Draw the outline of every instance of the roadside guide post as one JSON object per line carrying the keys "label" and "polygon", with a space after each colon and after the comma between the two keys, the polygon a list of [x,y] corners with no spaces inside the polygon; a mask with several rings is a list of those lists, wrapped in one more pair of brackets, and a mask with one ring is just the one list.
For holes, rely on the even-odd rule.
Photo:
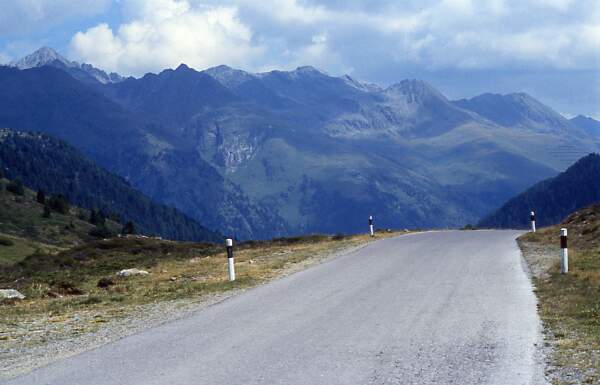
{"label": "roadside guide post", "polygon": [[561,243],[561,273],[565,274],[568,273],[569,269],[568,251],[567,238],[567,229],[565,228],[561,228],[560,245]]}
{"label": "roadside guide post", "polygon": [[233,240],[229,238],[225,240],[227,253],[228,263],[228,271],[229,281],[235,281],[235,268],[234,264],[233,247]]}

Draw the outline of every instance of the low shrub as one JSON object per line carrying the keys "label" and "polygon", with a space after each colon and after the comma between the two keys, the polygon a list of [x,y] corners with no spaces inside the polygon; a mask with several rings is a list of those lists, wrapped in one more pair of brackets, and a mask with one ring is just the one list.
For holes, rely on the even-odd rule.
{"label": "low shrub", "polygon": [[16,195],[23,196],[24,194],[24,187],[22,182],[20,179],[16,179],[16,180],[9,182],[7,186],[6,187],[7,191],[8,191]]}
{"label": "low shrub", "polygon": [[47,204],[52,210],[64,215],[68,214],[70,209],[70,205],[68,199],[63,195],[56,195],[47,200]]}
{"label": "low shrub", "polygon": [[115,283],[113,279],[109,277],[104,277],[100,279],[97,284],[97,287],[102,288],[107,288],[114,285]]}
{"label": "low shrub", "polygon": [[103,239],[107,238],[111,238],[115,236],[116,234],[108,228],[106,226],[102,225],[103,226],[97,226],[91,230],[89,231],[89,235],[94,237],[97,238]]}
{"label": "low shrub", "polygon": [[54,282],[52,286],[54,287],[57,292],[63,295],[80,295],[85,294],[83,290],[75,286],[75,284],[69,281],[64,280],[60,281]]}
{"label": "low shrub", "polygon": [[318,234],[309,235],[299,236],[288,237],[274,238],[271,242],[284,245],[288,245],[302,243],[316,243],[328,240],[329,237],[324,235]]}
{"label": "low shrub", "polygon": [[95,296],[91,296],[81,301],[80,300],[79,304],[84,305],[90,305],[102,303],[102,299],[99,297]]}
{"label": "low shrub", "polygon": [[4,237],[0,237],[0,246],[12,246],[14,245],[14,241],[8,238]]}

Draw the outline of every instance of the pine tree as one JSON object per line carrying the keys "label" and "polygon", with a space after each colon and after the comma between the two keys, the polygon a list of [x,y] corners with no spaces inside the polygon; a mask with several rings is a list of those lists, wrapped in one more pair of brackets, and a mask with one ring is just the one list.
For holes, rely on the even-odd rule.
{"label": "pine tree", "polygon": [[122,233],[124,235],[135,234],[135,226],[133,222],[129,221],[123,226]]}
{"label": "pine tree", "polygon": [[63,195],[59,194],[50,198],[48,201],[48,206],[53,210],[61,214],[68,214],[70,207],[68,199]]}
{"label": "pine tree", "polygon": [[93,209],[90,212],[90,217],[89,222],[97,226],[103,226],[105,223],[106,218],[103,212],[99,210]]}
{"label": "pine tree", "polygon": [[44,218],[50,218],[51,216],[51,210],[49,206],[45,205],[44,208],[42,216]]}
{"label": "pine tree", "polygon": [[97,211],[95,209],[91,209],[90,214],[89,223],[96,225],[97,223]]}
{"label": "pine tree", "polygon": [[20,195],[20,196],[24,195],[24,187],[21,179],[18,179],[18,178],[8,184],[6,188],[9,191],[16,195]]}
{"label": "pine tree", "polygon": [[46,196],[44,191],[40,189],[41,190],[38,190],[36,197],[36,201],[41,204],[45,204],[46,202]]}
{"label": "pine tree", "polygon": [[110,230],[105,224],[97,226],[90,230],[88,234],[94,237],[99,238],[110,238],[114,236],[115,236],[114,232]]}

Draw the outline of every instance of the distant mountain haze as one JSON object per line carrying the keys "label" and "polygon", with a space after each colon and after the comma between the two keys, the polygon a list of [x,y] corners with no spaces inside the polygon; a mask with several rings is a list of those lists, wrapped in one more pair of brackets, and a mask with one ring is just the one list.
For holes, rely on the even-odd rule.
{"label": "distant mountain haze", "polygon": [[600,122],[590,117],[579,115],[569,120],[572,124],[584,130],[590,134],[596,137],[600,136]]}
{"label": "distant mountain haze", "polygon": [[[348,76],[334,77],[308,66],[294,70],[251,73],[221,65],[201,72],[182,65],[175,69],[116,82],[90,84],[62,79],[55,69],[40,68],[21,71],[3,68],[0,72],[0,87],[10,84],[9,91],[0,93],[0,104],[19,96],[18,104],[29,106],[16,111],[0,111],[0,125],[50,132],[70,142],[156,200],[175,206],[207,226],[248,238],[312,232],[363,232],[366,216],[375,215],[377,227],[447,227],[472,223],[533,183],[556,174],[581,156],[598,150],[600,139],[526,94],[484,95],[467,100],[450,101],[432,86],[420,80],[405,80],[386,88],[363,83]],[[65,92],[70,86],[73,103],[54,97],[50,107],[40,101],[41,89]],[[114,131],[123,138],[117,146],[106,131]],[[43,120],[26,112],[38,109],[44,116]],[[63,120],[73,125],[67,131]]]}
{"label": "distant mountain haze", "polygon": [[559,130],[572,128],[570,122],[564,117],[525,93],[516,93],[507,95],[491,94],[485,94],[468,99],[462,99],[455,102],[456,106],[475,112],[481,116],[503,126],[510,127],[521,127],[543,131]]}

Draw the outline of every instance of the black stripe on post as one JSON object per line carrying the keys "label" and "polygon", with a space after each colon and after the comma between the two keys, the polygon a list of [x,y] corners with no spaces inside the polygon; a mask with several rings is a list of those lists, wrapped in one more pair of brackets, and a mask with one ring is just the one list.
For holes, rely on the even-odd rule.
{"label": "black stripe on post", "polygon": [[226,243],[227,257],[229,258],[233,258],[233,240],[232,238],[228,238],[227,240],[226,238]]}
{"label": "black stripe on post", "polygon": [[373,223],[373,219],[371,215],[369,218],[369,225],[372,225]]}
{"label": "black stripe on post", "polygon": [[530,218],[532,222],[535,221],[535,214],[531,214]]}
{"label": "black stripe on post", "polygon": [[561,235],[560,240],[560,244],[562,249],[566,249],[567,247],[567,236]]}

